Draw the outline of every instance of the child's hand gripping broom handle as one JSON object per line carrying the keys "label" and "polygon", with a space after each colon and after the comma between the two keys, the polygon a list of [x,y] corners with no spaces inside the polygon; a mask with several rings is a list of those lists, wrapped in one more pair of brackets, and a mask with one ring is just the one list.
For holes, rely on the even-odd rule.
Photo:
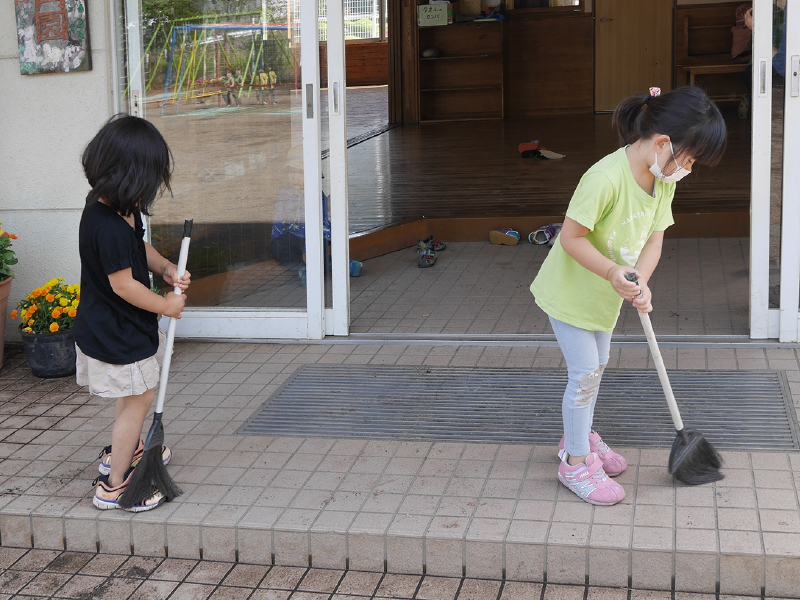
{"label": "child's hand gripping broom handle", "polygon": [[[176,318],[170,318],[168,329],[162,368],[160,376],[159,389],[155,413],[162,413],[170,367],[175,333],[177,322]],[[179,279],[184,275],[188,258],[188,254],[192,228],[193,224],[193,219],[186,219],[184,225],[184,230],[177,267],[176,278]],[[174,288],[174,293],[179,295],[183,292],[177,283]]]}

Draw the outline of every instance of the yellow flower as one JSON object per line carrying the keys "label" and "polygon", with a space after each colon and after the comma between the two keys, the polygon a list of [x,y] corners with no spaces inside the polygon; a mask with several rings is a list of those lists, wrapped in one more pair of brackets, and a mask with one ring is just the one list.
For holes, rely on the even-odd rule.
{"label": "yellow flower", "polygon": [[67,298],[63,297],[61,299],[60,297],[59,303],[61,307],[65,307],[68,306],[69,302],[69,301]]}
{"label": "yellow flower", "polygon": [[76,317],[77,312],[75,308],[71,308],[68,312],[68,316],[74,318]]}
{"label": "yellow flower", "polygon": [[10,316],[12,320],[15,319],[16,319],[18,312],[17,310],[12,310]]}
{"label": "yellow flower", "polygon": [[47,302],[54,302],[55,298],[53,295],[48,293],[45,298]]}
{"label": "yellow flower", "polygon": [[31,327],[26,327],[22,330],[27,333],[32,333],[32,331]]}
{"label": "yellow flower", "polygon": [[50,325],[49,330],[54,333],[58,331],[59,330],[59,326],[57,322],[56,324],[55,322]]}
{"label": "yellow flower", "polygon": [[79,303],[79,301],[78,299],[74,299],[71,304],[73,307],[77,307]]}
{"label": "yellow flower", "polygon": [[28,326],[32,326],[34,324],[34,320],[32,319],[31,318],[28,322]]}
{"label": "yellow flower", "polygon": [[49,281],[48,281],[46,285],[51,287],[57,285],[59,278],[54,278]]}

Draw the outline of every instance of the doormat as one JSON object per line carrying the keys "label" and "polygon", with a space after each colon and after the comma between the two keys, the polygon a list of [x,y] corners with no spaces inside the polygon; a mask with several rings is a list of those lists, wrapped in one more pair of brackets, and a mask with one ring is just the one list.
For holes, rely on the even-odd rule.
{"label": "doormat", "polygon": [[[419,366],[327,365],[302,365],[239,429],[237,433],[257,435],[425,441],[556,445],[562,434],[561,400],[567,381],[566,370]],[[683,371],[671,371],[669,375],[686,427],[701,430],[718,449],[752,451],[790,451],[800,449],[797,423],[784,373],[779,371]],[[656,371],[605,370],[595,411],[594,427],[610,445],[624,447],[670,447],[676,435]]]}

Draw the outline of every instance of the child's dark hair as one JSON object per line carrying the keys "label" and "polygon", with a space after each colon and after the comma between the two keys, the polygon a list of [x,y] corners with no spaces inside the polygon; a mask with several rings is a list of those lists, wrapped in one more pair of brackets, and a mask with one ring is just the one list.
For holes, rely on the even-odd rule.
{"label": "child's dark hair", "polygon": [[122,114],[111,117],[84,149],[81,160],[86,177],[92,187],[86,202],[106,199],[113,210],[127,216],[138,210],[150,216],[150,210],[162,186],[171,193],[170,180],[172,169],[172,157],[170,149],[160,132],[149,122],[144,119]]}
{"label": "child's dark hair", "polygon": [[727,134],[725,122],[718,108],[703,90],[697,87],[679,87],[660,96],[640,94],[627,98],[616,107],[613,116],[613,125],[617,130],[621,145],[631,144],[641,139],[645,139],[657,134],[669,135],[675,149],[675,153],[692,158],[698,163],[713,166],[719,162],[725,150]]}

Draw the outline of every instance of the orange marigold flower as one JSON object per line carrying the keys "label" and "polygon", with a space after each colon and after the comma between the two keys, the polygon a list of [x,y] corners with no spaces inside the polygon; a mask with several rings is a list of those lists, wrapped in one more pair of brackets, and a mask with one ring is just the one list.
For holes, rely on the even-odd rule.
{"label": "orange marigold flower", "polygon": [[62,312],[61,308],[60,307],[56,307],[51,313],[52,318],[57,319],[61,316]]}
{"label": "orange marigold flower", "polygon": [[14,239],[15,240],[19,238],[14,234],[8,234],[8,236],[10,239]]}
{"label": "orange marigold flower", "polygon": [[32,295],[35,298],[37,298],[41,296],[42,294],[42,290],[39,288],[37,288],[33,290]]}
{"label": "orange marigold flower", "polygon": [[27,327],[22,330],[27,333],[32,333],[32,331],[31,327]]}
{"label": "orange marigold flower", "polygon": [[49,330],[54,333],[58,331],[59,330],[59,326],[57,322],[56,324],[55,322],[50,325]]}
{"label": "orange marigold flower", "polygon": [[68,311],[68,316],[74,318],[76,317],[77,313],[76,309],[74,308],[73,308]]}
{"label": "orange marigold flower", "polygon": [[17,318],[18,312],[17,310],[16,310],[12,310],[10,316],[12,320]]}
{"label": "orange marigold flower", "polygon": [[28,326],[32,326],[34,324],[34,320],[32,319],[31,318],[28,322]]}
{"label": "orange marigold flower", "polygon": [[54,302],[55,298],[53,295],[48,293],[45,298],[47,302]]}

